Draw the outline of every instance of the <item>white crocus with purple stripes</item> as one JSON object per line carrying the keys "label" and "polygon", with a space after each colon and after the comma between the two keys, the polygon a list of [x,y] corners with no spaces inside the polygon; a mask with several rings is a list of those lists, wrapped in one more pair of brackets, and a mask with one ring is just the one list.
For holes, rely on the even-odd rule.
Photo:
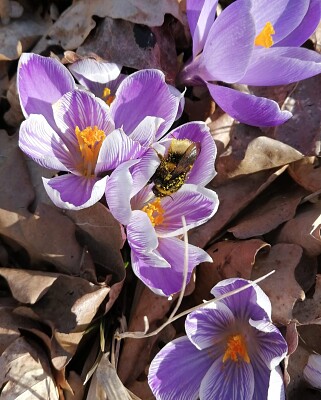
{"label": "white crocus with purple stripes", "polygon": [[[186,319],[185,328],[187,335],[174,340],[161,349],[152,362],[149,369],[148,382],[157,400],[170,400],[174,399],[187,400],[212,400],[216,399],[225,400],[279,400],[284,399],[284,389],[279,364],[284,358],[287,352],[287,343],[277,328],[271,323],[271,304],[268,298],[257,285],[252,286],[240,292],[215,303],[210,303],[189,314]],[[249,281],[242,279],[228,279],[218,283],[210,292],[217,297],[246,285]]]}

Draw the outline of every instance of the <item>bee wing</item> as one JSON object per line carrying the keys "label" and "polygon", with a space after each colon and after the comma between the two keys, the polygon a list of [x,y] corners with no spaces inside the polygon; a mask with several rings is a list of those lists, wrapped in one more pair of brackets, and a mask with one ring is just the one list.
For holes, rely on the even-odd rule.
{"label": "bee wing", "polygon": [[187,149],[178,163],[175,169],[173,170],[171,179],[174,179],[178,176],[185,172],[185,173],[189,172],[197,158],[200,152],[200,144],[198,143],[192,143]]}

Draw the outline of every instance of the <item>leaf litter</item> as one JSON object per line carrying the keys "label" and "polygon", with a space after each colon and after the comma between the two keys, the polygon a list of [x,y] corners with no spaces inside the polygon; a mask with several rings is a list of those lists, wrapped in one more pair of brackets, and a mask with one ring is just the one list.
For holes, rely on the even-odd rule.
{"label": "leaf litter", "polygon": [[[0,84],[3,115],[0,119],[0,271],[0,355],[1,399],[33,398],[46,399],[153,399],[147,383],[147,372],[151,360],[163,345],[183,334],[183,322],[177,319],[157,335],[137,340],[128,337],[120,347],[114,339],[115,331],[144,331],[144,316],[148,318],[150,330],[155,329],[167,320],[176,303],[177,295],[170,299],[154,294],[140,283],[131,271],[123,227],[113,218],[103,202],[82,211],[63,211],[54,206],[43,189],[41,178],[46,172],[50,178],[57,172],[46,170],[26,158],[18,147],[18,130],[23,119],[16,90],[17,60],[24,50],[49,55],[51,51],[62,60],[66,51],[74,51],[81,56],[97,56],[124,66],[129,71],[145,68],[158,68],[164,72],[168,83],[174,83],[183,59],[176,56],[189,49],[191,41],[186,19],[184,1],[115,1],[69,2],[61,1],[45,2],[1,1],[0,14]],[[320,74],[296,84],[265,88],[243,86],[240,90],[275,99],[283,109],[290,110],[294,116],[288,122],[275,128],[255,128],[236,122],[213,102],[206,91],[195,89],[187,91],[185,111],[181,119],[206,121],[216,142],[219,156],[216,162],[217,175],[209,185],[218,195],[220,202],[219,210],[211,220],[189,232],[189,243],[204,248],[213,259],[213,263],[203,263],[197,269],[179,309],[183,311],[211,298],[209,290],[222,279],[237,277],[255,279],[271,271],[276,272],[259,284],[272,301],[272,320],[286,335],[290,351],[284,366],[284,373],[288,398],[317,399],[318,393],[305,382],[302,372],[310,353],[320,353],[321,289],[320,238],[321,213],[319,192],[321,188],[320,145]],[[311,39],[311,44],[320,53],[320,27]],[[90,372],[91,378],[85,383],[85,376]]]}

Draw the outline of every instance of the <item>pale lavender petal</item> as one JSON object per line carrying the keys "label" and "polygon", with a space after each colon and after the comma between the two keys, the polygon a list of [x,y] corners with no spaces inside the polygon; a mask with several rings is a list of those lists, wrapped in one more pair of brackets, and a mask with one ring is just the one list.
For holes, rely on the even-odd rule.
{"label": "pale lavender petal", "polygon": [[300,46],[310,37],[317,27],[321,19],[321,4],[320,0],[310,0],[309,8],[306,14],[300,24],[288,35],[282,40],[277,43],[277,46],[283,46],[281,47],[292,46]]}
{"label": "pale lavender petal", "polygon": [[61,139],[48,123],[43,115],[32,115],[28,119],[21,124],[19,135],[19,146],[21,150],[36,162],[42,166],[51,169],[62,171],[68,171],[69,169],[74,167],[68,150]]}
{"label": "pale lavender petal", "polygon": [[61,136],[67,141],[67,140],[76,147],[79,147],[75,132],[75,128],[78,127],[81,131],[88,127],[92,127],[96,126],[107,135],[115,129],[110,115],[108,106],[100,99],[84,91],[73,91],[66,94],[53,105],[54,118],[61,132]]}
{"label": "pale lavender petal", "polygon": [[181,92],[173,86],[172,85],[168,85],[168,87],[171,93],[178,98],[179,102],[179,105],[175,119],[175,121],[179,119],[181,117],[184,110],[185,104],[185,97],[184,97],[186,89],[184,92]]}
{"label": "pale lavender petal", "polygon": [[186,336],[184,336],[169,343],[157,354],[150,365],[148,377],[148,382],[151,389],[158,400],[198,400],[200,383],[213,361],[211,357],[205,352],[196,349]]}
{"label": "pale lavender petal", "polygon": [[56,102],[61,96],[70,91],[74,90],[76,86],[71,74],[58,60],[30,53],[23,53],[20,58],[18,67],[17,82],[17,88],[23,113],[26,118],[31,114],[42,114],[51,126],[55,127],[52,110],[52,104]]}
{"label": "pale lavender petal", "polygon": [[204,46],[209,31],[215,20],[215,16],[218,0],[204,0],[200,1],[196,0],[188,0],[186,4],[186,11],[189,25],[193,40],[193,57],[196,57],[197,54],[201,52]]}
{"label": "pale lavender petal", "polygon": [[[221,300],[233,313],[236,319],[240,319],[248,323],[249,319],[258,320],[270,320],[271,314],[271,304],[269,299],[259,286],[253,283],[252,286],[238,293]],[[224,294],[240,288],[251,282],[247,280],[239,278],[231,278],[220,282],[212,288],[211,292],[216,298]]]}
{"label": "pale lavender petal", "polygon": [[72,64],[69,65],[69,69],[79,82],[85,86],[87,80],[103,84],[107,84],[108,82],[116,79],[120,74],[122,68],[119,64],[103,61],[99,61],[92,58],[86,58],[78,60]]}
{"label": "pale lavender petal", "polygon": [[[271,371],[270,376],[270,380],[268,386],[268,393],[267,400],[274,400],[276,399],[281,400],[285,400],[285,393],[283,376],[281,368],[279,366],[277,367]],[[259,397],[257,395],[255,399],[255,397],[256,391],[255,391],[253,400],[259,400],[263,397]]]}
{"label": "pale lavender petal", "polygon": [[[153,252],[145,253],[147,252],[138,253],[132,252],[131,254],[133,271],[152,291],[160,295],[168,296],[181,290],[183,282],[183,275],[185,248],[184,242],[176,238],[158,238],[158,248]],[[189,282],[193,270],[199,263],[212,260],[205,251],[195,246],[188,245],[188,266],[187,283]],[[156,256],[163,260],[163,265],[159,264],[158,260],[153,260]]]}
{"label": "pale lavender petal", "polygon": [[[192,343],[199,349],[205,349],[214,346],[218,347],[218,342],[225,341],[226,335],[231,325],[233,325],[235,321],[234,317],[230,309],[224,304],[220,302],[211,303],[197,310],[190,313],[187,317],[185,323],[185,327],[186,333]],[[224,354],[224,347],[222,350],[222,354]]]}
{"label": "pale lavender petal", "polygon": [[130,246],[132,250],[136,253],[147,255],[158,247],[158,240],[154,229],[149,218],[145,212],[138,210],[132,212],[131,217],[127,226],[127,239]]}
{"label": "pale lavender petal", "polygon": [[156,134],[160,126],[164,121],[162,118],[147,116],[142,120],[129,136],[133,141],[139,142],[141,146],[145,146],[146,147],[152,145],[155,140]]}
{"label": "pale lavender petal", "polygon": [[253,48],[255,33],[255,28],[251,13],[251,2],[243,1],[238,1],[233,3],[224,10],[215,21],[208,35],[201,58],[200,65],[207,71],[200,76],[206,81],[216,80],[231,83],[238,81],[242,78],[249,64]]}
{"label": "pale lavender petal", "polygon": [[280,332],[271,322],[267,321],[255,321],[252,319],[249,320],[250,325],[255,328],[255,339],[256,345],[254,349],[249,350],[249,354],[250,358],[260,358],[263,363],[265,367],[271,370],[275,368],[285,357],[287,353],[288,349],[287,344],[285,340]]}
{"label": "pale lavender petal", "polygon": [[111,174],[106,186],[106,200],[109,208],[114,217],[122,224],[127,225],[129,221],[132,214],[131,205],[130,201],[133,182],[132,176],[130,172],[130,167],[135,164],[139,162],[139,160],[132,160],[122,164]]}
{"label": "pale lavender petal", "polygon": [[321,55],[314,51],[303,48],[289,47],[274,47],[267,49],[258,49],[254,51],[251,60],[251,62],[245,74],[239,82],[249,85],[267,86],[288,84],[294,82],[305,79],[318,74],[321,72]]}
{"label": "pale lavender petal", "polygon": [[185,184],[177,192],[170,196],[167,196],[161,199],[161,204],[164,211],[164,219],[163,223],[155,227],[158,236],[162,237],[177,236],[184,233],[184,229],[182,223],[182,215],[185,216],[187,229],[191,229],[204,223],[214,215],[217,210],[219,203],[218,198],[215,192],[200,186]]}
{"label": "pale lavender petal", "polygon": [[111,113],[114,119],[116,128],[122,127],[127,134],[132,133],[139,123],[147,116],[152,116],[165,119],[159,129],[156,136],[156,140],[160,138],[170,127],[173,123],[176,117],[179,105],[179,99],[173,95],[165,82],[165,77],[162,72],[154,69],[145,70],[139,71],[129,76],[122,82],[117,91],[115,100],[111,103]]}
{"label": "pale lavender petal", "polygon": [[221,357],[212,364],[201,383],[200,390],[200,400],[216,399],[225,400],[252,400],[254,391],[254,378],[253,369],[250,363],[242,362],[235,362],[228,359],[224,364]]}
{"label": "pale lavender petal", "polygon": [[95,175],[104,172],[113,170],[121,164],[131,159],[135,159],[139,157],[143,152],[142,147],[139,142],[136,142],[126,135],[122,129],[115,129],[112,133],[108,134],[103,142],[99,153],[95,170]]}
{"label": "pale lavender petal", "polygon": [[151,188],[144,190],[144,193],[140,193],[144,187],[148,184],[149,179],[152,177],[160,163],[159,157],[154,149],[148,149],[137,164],[131,168],[131,172],[133,179],[132,196],[136,195],[132,200],[132,205],[133,209],[140,209],[143,207],[144,203],[148,202],[152,195]]}
{"label": "pale lavender petal", "polygon": [[311,354],[309,357],[308,362],[303,371],[304,377],[310,384],[311,385],[316,388],[321,389],[321,355],[317,354]]}
{"label": "pale lavender petal", "polygon": [[288,111],[281,111],[278,105],[275,101],[240,92],[233,89],[208,83],[207,86],[215,102],[228,114],[238,121],[250,125],[264,127],[274,126],[279,125],[287,121],[293,115]]}
{"label": "pale lavender petal", "polygon": [[252,14],[255,22],[257,35],[261,31],[267,22],[271,22],[274,28],[275,32],[273,36],[273,41],[277,43],[288,35],[300,24],[308,9],[310,0],[299,0],[301,1],[285,0],[280,1],[278,0],[256,0],[252,2]]}
{"label": "pale lavender petal", "polygon": [[93,178],[89,179],[85,177],[68,174],[49,179],[43,178],[43,183],[48,195],[54,204],[58,207],[66,209],[77,210],[89,207],[99,201],[105,192],[107,176],[101,179]]}
{"label": "pale lavender petal", "polygon": [[[215,167],[215,162],[217,151],[215,143],[206,124],[202,122],[189,122],[175,129],[168,134],[166,138],[188,139],[195,143],[199,143],[201,147],[201,151],[196,160],[192,169],[188,174],[186,182],[199,185],[205,185],[211,181],[216,174]],[[165,142],[169,141],[171,139],[167,139]],[[163,144],[163,141],[159,142]]]}

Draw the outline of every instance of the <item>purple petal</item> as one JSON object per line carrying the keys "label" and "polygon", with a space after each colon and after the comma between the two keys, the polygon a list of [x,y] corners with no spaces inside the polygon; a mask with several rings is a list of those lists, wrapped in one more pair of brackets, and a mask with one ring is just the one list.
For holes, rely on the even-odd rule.
{"label": "purple petal", "polygon": [[179,105],[175,119],[175,121],[179,119],[181,117],[184,110],[185,104],[185,99],[184,94],[185,96],[185,89],[182,93],[172,85],[168,85],[168,87],[171,93],[175,96],[176,96],[179,101]]}
{"label": "purple petal", "polygon": [[142,120],[129,136],[133,140],[139,142],[141,145],[146,147],[152,145],[155,140],[156,134],[160,126],[164,121],[162,118],[147,116]]}
{"label": "purple petal", "polygon": [[[152,253],[143,252],[139,254],[134,252],[131,253],[133,271],[152,291],[160,295],[168,296],[181,290],[183,281],[183,275],[185,248],[184,242],[176,238],[158,238],[158,248]],[[188,245],[188,266],[187,283],[189,282],[193,270],[199,263],[212,260],[205,251],[195,246]],[[159,265],[159,267],[155,267],[156,263],[154,259],[155,255],[163,259],[163,265]],[[171,268],[163,268],[169,266]]]}
{"label": "purple petal", "polygon": [[277,0],[256,0],[252,2],[252,14],[255,22],[257,35],[261,31],[267,22],[271,22],[274,28],[275,32],[273,36],[273,41],[277,43],[288,35],[300,24],[308,9],[310,0],[299,0],[301,1],[285,0],[281,1]]}
{"label": "purple petal", "polygon": [[172,195],[161,199],[161,204],[164,211],[164,221],[159,225],[155,227],[158,235],[161,236],[177,236],[184,233],[184,229],[182,223],[182,215],[184,215],[186,220],[187,229],[191,229],[204,223],[214,215],[217,210],[219,203],[218,198],[215,192],[200,186],[185,184],[182,188]]}
{"label": "purple petal", "polygon": [[280,125],[288,120],[293,115],[288,111],[281,111],[278,105],[275,101],[240,92],[233,89],[208,83],[207,86],[215,102],[228,114],[238,121],[250,125],[264,127]]}
{"label": "purple petal", "polygon": [[213,361],[207,353],[196,349],[186,336],[184,336],[173,341],[166,345],[157,355],[153,360],[150,366],[148,377],[148,382],[151,389],[156,398],[162,400],[171,400],[175,399],[186,400],[196,400],[199,395],[199,391],[200,383]]}
{"label": "purple petal", "polygon": [[[236,319],[240,319],[248,322],[250,318],[257,321],[262,320],[270,320],[271,316],[271,304],[269,299],[259,286],[253,283],[254,285],[238,293],[221,300],[233,313]],[[230,278],[222,281],[212,288],[211,292],[216,298],[231,291],[238,289],[250,282],[244,279],[236,278]]]}
{"label": "purple petal", "polygon": [[[152,177],[160,163],[160,161],[154,149],[148,149],[137,164],[131,168],[131,172],[133,179],[132,196],[136,195],[132,200],[132,205],[133,209],[141,209],[144,205],[150,199],[152,194],[149,185],[147,188],[146,186],[150,178]],[[142,190],[145,186],[147,190]]]}
{"label": "purple petal", "polygon": [[300,24],[288,35],[282,40],[277,42],[277,46],[283,46],[281,47],[292,46],[301,46],[313,33],[317,27],[320,21],[321,17],[321,5],[320,0],[310,0],[310,2],[308,10]]}
{"label": "purple petal", "polygon": [[111,174],[106,186],[106,193],[105,193],[108,206],[111,212],[116,219],[122,224],[127,225],[129,221],[132,214],[131,205],[130,201],[131,197],[132,187],[133,183],[133,179],[129,169],[131,166],[139,162],[139,160],[132,160],[122,164]]}
{"label": "purple petal", "polygon": [[127,226],[127,239],[130,246],[132,250],[136,253],[141,253],[147,255],[153,251],[158,247],[158,240],[154,229],[152,225],[150,220],[145,212],[138,210],[133,211],[129,222]]}
{"label": "purple petal", "polygon": [[103,61],[98,61],[91,58],[87,58],[78,60],[69,66],[69,69],[79,82],[81,84],[85,86],[87,81],[95,82],[100,83],[106,85],[110,81],[115,80],[120,74],[121,70],[121,66],[117,64]]}
{"label": "purple petal", "polygon": [[309,357],[308,362],[303,371],[304,377],[312,386],[316,388],[321,389],[321,355],[317,354],[311,354]]}
{"label": "purple petal", "polygon": [[202,122],[189,122],[175,129],[168,134],[165,140],[160,142],[161,143],[170,142],[171,138],[184,139],[188,139],[195,143],[200,143],[201,151],[194,164],[193,168],[188,174],[186,182],[199,185],[205,185],[211,181],[216,174],[215,167],[215,162],[217,151],[215,143],[206,124]]}
{"label": "purple petal", "polygon": [[314,51],[303,48],[289,47],[273,47],[268,49],[257,49],[253,53],[249,67],[240,82],[249,85],[260,86],[283,85],[305,79],[318,74],[321,72],[321,55]]}
{"label": "purple petal", "polygon": [[66,209],[77,210],[89,207],[99,201],[105,192],[106,183],[108,176],[101,179],[94,178],[88,179],[88,178],[71,174],[67,174],[50,179],[43,178],[43,183],[48,195],[54,204],[58,207]]}
{"label": "purple petal", "polygon": [[193,57],[195,58],[202,50],[204,46],[209,31],[215,20],[215,16],[218,0],[201,0],[203,1],[188,0],[186,4],[186,12],[189,25],[191,33],[193,40]]}
{"label": "purple petal", "polygon": [[[233,314],[227,306],[221,302],[217,302],[215,303],[211,303],[197,310],[190,313],[187,317],[185,323],[185,328],[187,335],[192,343],[199,349],[205,349],[216,345],[225,339],[228,329],[234,324],[235,320]],[[224,353],[224,349],[222,349],[222,354]]]}
{"label": "purple petal", "polygon": [[75,133],[75,128],[78,127],[81,131],[88,127],[92,127],[97,126],[99,129],[104,131],[106,135],[114,130],[114,126],[111,119],[108,106],[101,100],[86,92],[80,91],[74,91],[66,94],[58,101],[53,105],[54,117],[58,127],[62,133],[61,135],[65,141],[69,141],[74,147],[79,148],[79,145]]}
{"label": "purple petal", "polygon": [[58,135],[47,122],[43,115],[32,115],[28,119],[21,124],[19,135],[19,146],[21,150],[36,162],[46,168],[62,171],[68,171],[68,168],[73,168],[73,167],[68,150]]}
{"label": "purple petal", "polygon": [[110,171],[114,169],[121,164],[131,159],[137,158],[142,154],[143,150],[139,142],[134,141],[124,133],[122,129],[115,129],[112,133],[108,134],[103,142],[99,153],[95,170],[96,175],[103,172]]}
{"label": "purple petal", "polygon": [[170,127],[173,123],[176,117],[179,105],[179,100],[176,96],[172,94],[165,81],[164,74],[160,71],[151,69],[139,71],[129,76],[122,82],[117,91],[115,100],[111,103],[111,113],[114,119],[116,128],[122,127],[128,136],[146,116],[152,116],[164,119],[156,135],[156,139],[159,139]]}
{"label": "purple petal", "polygon": [[274,369],[285,357],[287,353],[288,349],[287,344],[285,340],[280,332],[271,322],[267,321],[255,321],[251,319],[249,321],[250,325],[256,329],[255,334],[255,339],[256,345],[254,349],[249,353],[251,360],[258,357],[262,361],[266,368],[270,370]]}
{"label": "purple petal", "polygon": [[254,22],[251,15],[251,3],[246,1],[238,1],[233,3],[224,10],[215,21],[208,35],[201,58],[200,65],[206,72],[200,76],[206,81],[215,80],[231,83],[238,81],[242,78],[248,66],[254,46],[255,29]]}
{"label": "purple petal", "polygon": [[250,363],[242,362],[236,362],[228,360],[224,363],[222,362],[222,358],[218,358],[212,365],[201,382],[200,391],[200,400],[214,399],[227,400],[236,400],[240,399],[245,400],[252,400],[254,391],[254,378],[253,369]]}
{"label": "purple petal", "polygon": [[70,91],[74,90],[76,86],[71,74],[58,60],[30,53],[23,53],[20,58],[18,67],[17,84],[17,88],[23,113],[26,118],[31,114],[42,114],[51,126],[55,127],[52,110],[52,104],[56,102],[61,96]]}

